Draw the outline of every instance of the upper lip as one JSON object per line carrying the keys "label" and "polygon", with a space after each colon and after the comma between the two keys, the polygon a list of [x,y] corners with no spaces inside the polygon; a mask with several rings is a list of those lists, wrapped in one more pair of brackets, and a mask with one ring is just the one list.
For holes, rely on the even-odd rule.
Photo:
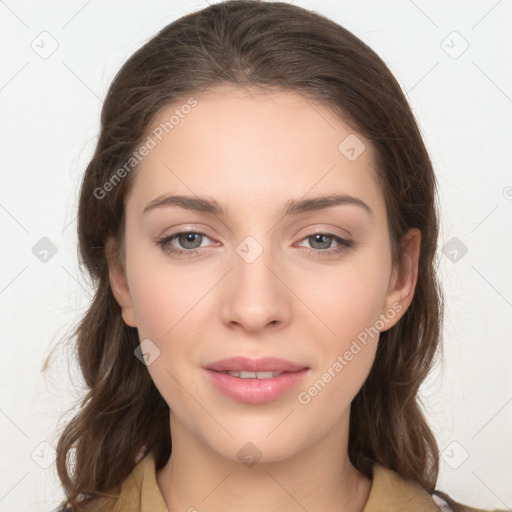
{"label": "upper lip", "polygon": [[217,371],[239,371],[262,372],[268,371],[279,372],[294,372],[306,368],[306,366],[294,363],[290,361],[274,357],[264,357],[257,359],[253,359],[239,356],[213,362],[206,365],[206,369]]}

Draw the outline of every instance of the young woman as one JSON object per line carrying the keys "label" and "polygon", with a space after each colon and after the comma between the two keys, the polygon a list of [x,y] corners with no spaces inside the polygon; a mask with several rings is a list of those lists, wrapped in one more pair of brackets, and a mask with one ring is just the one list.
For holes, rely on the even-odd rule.
{"label": "young woman", "polygon": [[471,510],[436,490],[439,450],[418,402],[418,389],[433,364],[441,336],[442,296],[435,270],[438,224],[435,175],[416,123],[402,91],[383,61],[354,35],[327,18],[290,4],[237,1],[212,5],[169,24],[130,58],[114,79],[103,106],[99,142],[83,179],[79,205],[78,228],[81,259],[98,286],[94,300],[76,331],[79,362],[89,390],[81,410],[60,435],[56,464],[67,498],[61,510],[138,511],[325,511],[364,512]]}

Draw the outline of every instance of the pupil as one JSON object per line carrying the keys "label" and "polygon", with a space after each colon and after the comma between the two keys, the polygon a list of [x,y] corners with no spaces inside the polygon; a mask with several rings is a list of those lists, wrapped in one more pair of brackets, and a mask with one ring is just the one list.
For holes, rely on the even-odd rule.
{"label": "pupil", "polygon": [[329,246],[331,237],[327,235],[321,234],[315,234],[314,237],[315,242],[320,243],[322,246],[322,248],[325,248]]}
{"label": "pupil", "polygon": [[[186,236],[181,235],[181,239],[183,240],[184,238],[184,243],[182,240],[182,244],[187,248],[195,248],[197,247],[193,244],[196,239],[201,236],[197,233],[188,233],[184,235]],[[192,244],[192,246],[186,245],[190,243]]]}

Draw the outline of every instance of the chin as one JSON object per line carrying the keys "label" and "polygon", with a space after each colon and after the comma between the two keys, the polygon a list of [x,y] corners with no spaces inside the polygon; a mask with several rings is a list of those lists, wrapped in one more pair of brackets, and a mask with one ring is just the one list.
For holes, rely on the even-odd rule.
{"label": "chin", "polygon": [[[288,460],[304,449],[310,444],[300,439],[298,435],[290,436],[290,428],[283,427],[279,433],[280,426],[272,433],[272,429],[262,428],[258,430],[253,423],[251,428],[238,431],[236,430],[229,430],[235,438],[230,440],[221,447],[217,443],[210,446],[221,456],[234,462],[240,463],[250,468],[256,465],[277,463]],[[280,422],[275,422],[274,429],[277,424]]]}

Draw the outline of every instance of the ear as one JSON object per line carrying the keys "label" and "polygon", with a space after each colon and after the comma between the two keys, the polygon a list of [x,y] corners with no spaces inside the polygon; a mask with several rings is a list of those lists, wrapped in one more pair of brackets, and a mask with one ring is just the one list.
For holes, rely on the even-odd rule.
{"label": "ear", "polygon": [[125,270],[123,266],[117,259],[114,249],[115,244],[113,239],[109,238],[106,243],[105,246],[109,270],[109,275],[110,285],[114,296],[121,309],[123,321],[130,327],[136,327],[137,325],[133,304]]}
{"label": "ear", "polygon": [[[386,297],[381,313],[385,315],[388,320],[385,328],[381,332],[387,330],[397,323],[398,321],[405,313],[413,299],[418,275],[418,266],[421,242],[421,231],[416,228],[411,228],[401,240],[403,255],[403,268],[401,271],[397,263],[392,272]],[[390,316],[390,311],[393,311],[393,317]]]}

